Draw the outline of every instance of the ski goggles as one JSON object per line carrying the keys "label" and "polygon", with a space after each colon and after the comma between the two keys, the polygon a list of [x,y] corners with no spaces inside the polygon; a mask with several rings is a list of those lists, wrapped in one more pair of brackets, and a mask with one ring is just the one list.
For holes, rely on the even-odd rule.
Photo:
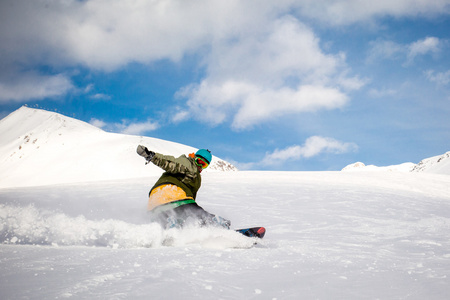
{"label": "ski goggles", "polygon": [[195,160],[195,161],[197,165],[202,167],[202,169],[203,169],[207,168],[209,164],[206,161],[200,157],[196,157]]}

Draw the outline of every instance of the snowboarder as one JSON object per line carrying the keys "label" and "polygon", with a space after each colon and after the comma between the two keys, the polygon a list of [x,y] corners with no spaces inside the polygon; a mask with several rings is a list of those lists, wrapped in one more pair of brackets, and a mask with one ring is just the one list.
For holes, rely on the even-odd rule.
{"label": "snowboarder", "polygon": [[156,153],[147,149],[145,146],[139,145],[136,152],[147,160],[146,164],[151,162],[165,171],[150,191],[147,209],[151,213],[152,219],[158,222],[163,226],[167,228],[177,227],[178,228],[188,224],[197,224],[201,226],[221,226],[229,229],[231,224],[230,221],[210,213],[206,211],[196,203],[195,199],[198,191],[201,185],[201,173],[211,162],[212,156],[209,150],[201,149],[194,153],[189,154],[189,156],[183,155],[177,158],[167,155]]}

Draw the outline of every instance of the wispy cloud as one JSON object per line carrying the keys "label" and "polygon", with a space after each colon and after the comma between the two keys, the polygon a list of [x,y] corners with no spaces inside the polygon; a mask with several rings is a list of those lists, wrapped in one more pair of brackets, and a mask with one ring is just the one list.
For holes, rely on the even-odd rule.
{"label": "wispy cloud", "polygon": [[92,118],[89,122],[90,124],[94,126],[102,129],[107,129],[105,128],[109,125],[107,123],[101,120],[94,118]]}
{"label": "wispy cloud", "polygon": [[294,160],[298,160],[304,158],[310,158],[325,153],[339,154],[356,151],[358,147],[355,143],[342,142],[329,137],[313,136],[308,138],[303,145],[296,145],[288,147],[284,149],[278,149],[273,152],[266,155],[260,164],[265,165],[272,165],[282,163],[285,161]]}
{"label": "wispy cloud", "polygon": [[105,130],[115,132],[132,135],[141,135],[155,130],[159,128],[159,123],[149,120],[145,122],[131,122],[123,119],[121,123],[108,123],[98,119],[92,118],[89,123],[92,125]]}
{"label": "wispy cloud", "polygon": [[440,52],[442,43],[439,38],[433,37],[427,37],[425,38],[414,42],[407,46],[407,56],[408,62],[412,62],[417,56],[429,54],[435,54],[439,52]]}
{"label": "wispy cloud", "polygon": [[393,41],[385,40],[378,40],[370,42],[370,49],[368,55],[368,62],[375,62],[381,59],[397,59],[405,56],[406,50],[406,46]]}
{"label": "wispy cloud", "polygon": [[382,98],[388,96],[392,96],[398,93],[398,91],[397,90],[384,88],[380,89],[375,89],[373,88],[369,90],[368,95],[374,98]]}
{"label": "wispy cloud", "polygon": [[100,93],[95,93],[97,94],[94,94],[88,97],[91,99],[96,100],[110,100],[112,96]]}
{"label": "wispy cloud", "polygon": [[449,70],[445,72],[438,72],[431,70],[429,70],[425,72],[426,77],[432,82],[434,82],[440,85],[448,85],[450,82],[450,70]]}
{"label": "wispy cloud", "polygon": [[386,16],[401,17],[413,17],[418,16],[431,17],[448,11],[448,6],[449,2],[446,0],[398,0],[394,1],[388,0],[371,1],[349,0],[306,0],[304,1],[296,1],[296,6],[301,15],[314,19],[331,26],[335,26],[339,25],[343,26],[356,23],[370,23],[375,22],[378,17]]}
{"label": "wispy cloud", "polygon": [[74,88],[71,80],[66,76],[62,74],[50,75],[45,75],[32,71],[19,74],[12,72],[8,73],[8,79],[5,75],[0,77],[0,102],[8,102],[12,101],[17,102],[21,102],[29,100],[41,100],[47,98],[52,98],[64,95]]}
{"label": "wispy cloud", "polygon": [[440,39],[436,37],[427,37],[408,44],[403,44],[387,40],[377,40],[370,43],[371,47],[368,54],[368,61],[373,63],[383,59],[398,60],[405,60],[404,66],[407,66],[413,63],[416,58],[427,55],[434,55],[440,52],[444,46],[444,42]]}

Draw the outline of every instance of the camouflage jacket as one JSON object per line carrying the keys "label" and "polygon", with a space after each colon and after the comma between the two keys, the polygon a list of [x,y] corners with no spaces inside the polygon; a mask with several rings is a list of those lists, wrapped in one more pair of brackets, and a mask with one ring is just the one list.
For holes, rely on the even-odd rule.
{"label": "camouflage jacket", "polygon": [[193,158],[182,155],[180,157],[176,158],[172,156],[156,153],[152,159],[152,163],[166,171],[162,175],[152,188],[150,192],[157,187],[164,184],[173,184],[183,189],[188,197],[196,198],[196,195],[201,185],[201,175]]}

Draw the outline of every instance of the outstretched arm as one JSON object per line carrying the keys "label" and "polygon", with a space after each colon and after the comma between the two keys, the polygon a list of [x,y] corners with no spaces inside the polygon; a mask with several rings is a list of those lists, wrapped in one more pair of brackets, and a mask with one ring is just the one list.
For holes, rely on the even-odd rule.
{"label": "outstretched arm", "polygon": [[193,166],[187,157],[183,155],[177,158],[173,156],[156,153],[152,159],[151,162],[157,166],[170,173],[180,173],[185,174],[189,176],[194,177],[197,175],[196,168],[197,167]]}
{"label": "outstretched arm", "polygon": [[194,178],[197,176],[197,169],[187,157],[183,155],[177,158],[173,156],[168,155],[164,155],[148,150],[145,146],[139,145],[137,148],[137,153],[147,159],[147,163],[151,161],[151,162],[157,166],[170,173],[181,173]]}

